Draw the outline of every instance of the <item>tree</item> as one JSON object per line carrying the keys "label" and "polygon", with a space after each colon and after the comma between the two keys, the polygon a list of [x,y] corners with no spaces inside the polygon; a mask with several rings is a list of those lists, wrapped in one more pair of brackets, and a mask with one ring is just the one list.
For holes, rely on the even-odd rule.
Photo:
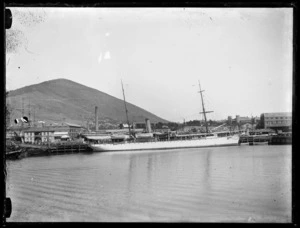
{"label": "tree", "polygon": [[155,128],[157,129],[161,129],[164,124],[161,122],[159,122],[155,124]]}
{"label": "tree", "polygon": [[179,127],[178,123],[172,122],[170,122],[167,124],[169,128],[173,131],[179,130],[178,129],[178,125]]}
{"label": "tree", "polygon": [[265,127],[264,124],[264,116],[265,115],[261,114],[260,119],[258,122],[257,126],[256,124],[256,129],[263,129]]}
{"label": "tree", "polygon": [[186,122],[186,125],[189,126],[200,126],[200,121],[198,120],[194,120]]}

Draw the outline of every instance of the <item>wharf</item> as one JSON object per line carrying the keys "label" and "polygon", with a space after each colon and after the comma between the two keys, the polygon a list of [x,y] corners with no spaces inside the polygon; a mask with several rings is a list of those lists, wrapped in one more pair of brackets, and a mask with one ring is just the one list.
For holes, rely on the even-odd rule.
{"label": "wharf", "polygon": [[88,152],[92,151],[88,144],[80,142],[66,142],[62,143],[58,143],[47,145],[42,145],[26,144],[22,143],[15,146],[13,150],[7,151],[6,154],[7,159],[23,158],[27,157],[38,156],[45,156],[55,154],[67,154],[71,153]]}
{"label": "wharf", "polygon": [[268,144],[270,141],[272,137],[268,135],[242,135],[244,136],[240,136],[239,143],[240,144],[247,144],[251,145],[260,144]]}
{"label": "wharf", "polygon": [[70,143],[66,143],[56,144],[48,149],[48,154],[58,154],[71,153],[84,152],[88,152],[92,151],[88,144],[84,143],[72,142],[68,142]]}
{"label": "wharf", "polygon": [[292,144],[292,134],[280,134],[278,135],[246,135],[240,136],[239,144],[246,144],[253,145],[260,144],[277,145],[281,145]]}
{"label": "wharf", "polygon": [[272,136],[271,140],[269,141],[269,145],[281,145],[292,144],[292,136],[291,134],[288,134],[284,135],[280,135]]}
{"label": "wharf", "polygon": [[23,149],[18,149],[20,150],[10,151],[6,151],[6,159],[15,159],[19,158],[20,154],[21,156],[22,150]]}

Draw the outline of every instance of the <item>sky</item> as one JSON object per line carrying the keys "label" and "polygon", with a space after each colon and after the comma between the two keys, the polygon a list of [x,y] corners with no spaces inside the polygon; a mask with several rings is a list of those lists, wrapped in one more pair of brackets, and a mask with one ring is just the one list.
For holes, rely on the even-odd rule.
{"label": "sky", "polygon": [[6,90],[12,90],[54,79],[65,78],[106,93],[123,100],[121,80],[124,84],[126,101],[138,106],[166,120],[178,122],[203,119],[201,99],[199,92],[199,81],[203,90],[205,109],[213,112],[206,115],[208,119],[216,120],[225,119],[229,116],[258,116],[266,112],[292,112],[293,42],[293,8],[10,8],[13,16],[12,28],[6,30]]}

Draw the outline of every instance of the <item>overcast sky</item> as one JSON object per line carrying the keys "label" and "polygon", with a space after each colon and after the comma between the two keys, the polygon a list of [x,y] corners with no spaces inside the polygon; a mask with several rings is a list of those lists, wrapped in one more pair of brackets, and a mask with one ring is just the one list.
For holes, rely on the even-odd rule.
{"label": "overcast sky", "polygon": [[6,30],[7,39],[11,42],[6,54],[6,86],[9,91],[25,86],[59,78],[66,78],[122,99],[121,78],[123,82],[127,101],[168,120],[181,122],[185,120],[204,119],[199,113],[202,110],[198,84],[199,79],[204,93],[205,109],[215,111],[208,115],[208,119],[225,119],[228,115],[257,116],[265,112],[283,112],[292,110],[292,67],[293,17],[292,8],[144,8],[10,8],[13,15],[13,23],[11,29]]}

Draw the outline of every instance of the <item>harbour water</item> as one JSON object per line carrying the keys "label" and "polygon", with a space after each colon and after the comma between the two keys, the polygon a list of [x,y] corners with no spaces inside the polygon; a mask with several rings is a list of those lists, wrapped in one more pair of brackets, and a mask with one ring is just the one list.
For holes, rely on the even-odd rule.
{"label": "harbour water", "polygon": [[41,157],[30,157],[19,160],[7,161],[7,176],[6,183],[7,195],[12,201],[12,215],[6,222],[79,222],[83,221],[98,222],[269,222],[287,223],[291,221],[291,145],[277,146],[259,145],[261,146],[244,146],[192,149],[183,149],[159,151],[125,152],[90,153],[70,154]]}

